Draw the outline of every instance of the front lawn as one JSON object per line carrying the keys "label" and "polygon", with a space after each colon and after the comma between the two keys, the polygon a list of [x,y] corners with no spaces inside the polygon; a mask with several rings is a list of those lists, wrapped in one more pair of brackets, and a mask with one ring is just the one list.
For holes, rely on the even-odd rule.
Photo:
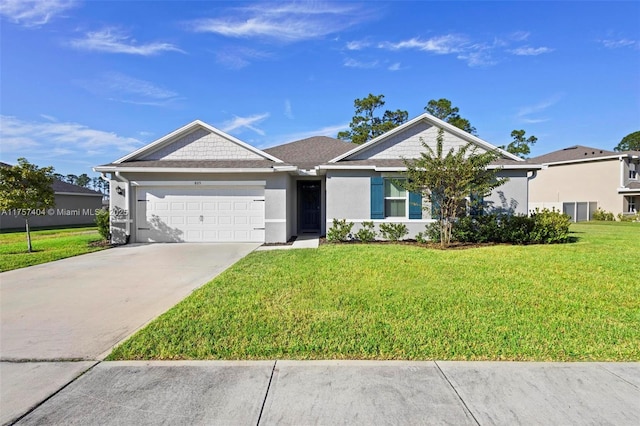
{"label": "front lawn", "polygon": [[94,226],[84,228],[73,228],[35,231],[31,232],[32,245],[34,252],[27,253],[26,232],[20,232],[0,233],[0,272],[26,267],[104,249],[91,244],[102,240]]}
{"label": "front lawn", "polygon": [[571,226],[577,243],[561,245],[513,246],[502,245],[462,250],[443,251],[404,245],[323,245],[317,250],[254,252],[157,319],[113,351],[108,359],[367,359],[512,360],[565,361],[588,360],[640,360],[640,283],[638,274],[640,262],[640,223],[585,223]]}

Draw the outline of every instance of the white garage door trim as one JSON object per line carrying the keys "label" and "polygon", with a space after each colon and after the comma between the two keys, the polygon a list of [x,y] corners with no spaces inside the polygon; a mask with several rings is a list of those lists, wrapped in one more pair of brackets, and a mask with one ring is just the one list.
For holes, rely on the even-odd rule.
{"label": "white garage door trim", "polygon": [[141,242],[265,242],[265,207],[264,186],[199,186],[194,187],[174,186],[140,186],[136,188],[136,241]]}

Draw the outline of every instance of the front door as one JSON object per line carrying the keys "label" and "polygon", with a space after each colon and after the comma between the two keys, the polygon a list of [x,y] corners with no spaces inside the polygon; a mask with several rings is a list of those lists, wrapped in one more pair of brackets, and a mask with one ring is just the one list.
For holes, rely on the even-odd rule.
{"label": "front door", "polygon": [[298,193],[298,224],[299,232],[320,232],[321,214],[321,181],[298,181],[297,185]]}

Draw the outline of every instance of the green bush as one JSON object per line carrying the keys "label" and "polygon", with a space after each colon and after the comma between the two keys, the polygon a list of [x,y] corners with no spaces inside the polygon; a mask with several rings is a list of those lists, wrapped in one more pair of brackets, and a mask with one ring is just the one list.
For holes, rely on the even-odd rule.
{"label": "green bush", "polygon": [[430,242],[439,243],[441,238],[440,223],[438,222],[433,222],[425,225],[425,231],[418,233],[415,238],[417,242],[422,243],[426,243]]}
{"label": "green bush", "polygon": [[357,239],[363,242],[370,242],[374,241],[376,236],[376,232],[374,228],[375,226],[373,221],[363,221],[361,227],[355,235]]}
{"label": "green bush", "polygon": [[533,219],[534,225],[531,235],[530,242],[535,243],[542,243],[546,244],[555,243],[566,243],[569,239],[569,228],[571,221],[569,216],[554,209],[550,210],[546,209],[540,210],[536,209],[531,218]]}
{"label": "green bush", "polygon": [[640,213],[630,214],[626,214],[619,213],[617,216],[618,220],[624,222],[640,222]]}
{"label": "green bush", "polygon": [[101,209],[96,212],[96,217],[95,219],[99,234],[105,241],[110,241],[110,218],[109,211],[105,209]]}
{"label": "green bush", "polygon": [[345,219],[339,220],[334,217],[331,228],[327,231],[327,240],[331,242],[342,242],[347,241],[352,238],[351,230],[352,230],[354,224],[351,222],[347,223]]}
{"label": "green bush", "polygon": [[500,218],[499,228],[499,242],[518,244],[526,244],[531,242],[532,235],[535,225],[534,220],[530,217],[522,215],[505,215]]}
{"label": "green bush", "polygon": [[615,221],[615,217],[613,213],[611,212],[605,211],[600,208],[597,208],[593,215],[593,220],[600,221]]}
{"label": "green bush", "polygon": [[402,223],[380,223],[380,232],[383,238],[389,240],[394,241],[398,241],[408,234],[408,230],[406,226]]}

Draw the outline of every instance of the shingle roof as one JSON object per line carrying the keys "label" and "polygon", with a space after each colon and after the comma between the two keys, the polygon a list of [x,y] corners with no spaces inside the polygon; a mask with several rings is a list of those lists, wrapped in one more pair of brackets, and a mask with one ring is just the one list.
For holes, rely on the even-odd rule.
{"label": "shingle roof", "polygon": [[[401,159],[368,159],[366,160],[341,160],[336,165],[359,166],[394,167],[404,167],[406,163]],[[539,163],[524,162],[508,159],[504,159],[500,158],[492,161],[491,165],[498,166],[513,166],[534,165]]]}
{"label": "shingle roof", "polygon": [[528,162],[532,162],[541,164],[546,163],[551,163],[568,161],[583,160],[595,159],[600,157],[604,157],[622,154],[618,152],[611,151],[579,145],[569,147],[529,159]]}
{"label": "shingle roof", "polygon": [[311,169],[318,165],[322,164],[357,147],[357,144],[352,143],[324,136],[316,136],[265,149],[264,151],[271,155],[291,164],[303,169]]}
{"label": "shingle roof", "polygon": [[54,179],[53,186],[54,193],[58,193],[62,192],[66,193],[83,194],[91,195],[102,196],[103,194],[97,191],[92,190],[88,188],[83,187],[58,180],[59,179]]}
{"label": "shingle roof", "polygon": [[273,161],[264,159],[266,160],[168,160],[128,161],[121,163],[112,163],[99,166],[100,167],[129,167],[152,168],[213,168],[271,168],[275,166],[284,165],[281,163],[277,163]]}
{"label": "shingle roof", "polygon": [[[97,191],[92,190],[88,188],[83,187],[65,182],[58,179],[54,179],[52,186],[54,193],[66,193],[85,194],[90,195],[103,196],[103,194]],[[12,165],[2,162],[0,162],[0,167],[12,167]]]}

